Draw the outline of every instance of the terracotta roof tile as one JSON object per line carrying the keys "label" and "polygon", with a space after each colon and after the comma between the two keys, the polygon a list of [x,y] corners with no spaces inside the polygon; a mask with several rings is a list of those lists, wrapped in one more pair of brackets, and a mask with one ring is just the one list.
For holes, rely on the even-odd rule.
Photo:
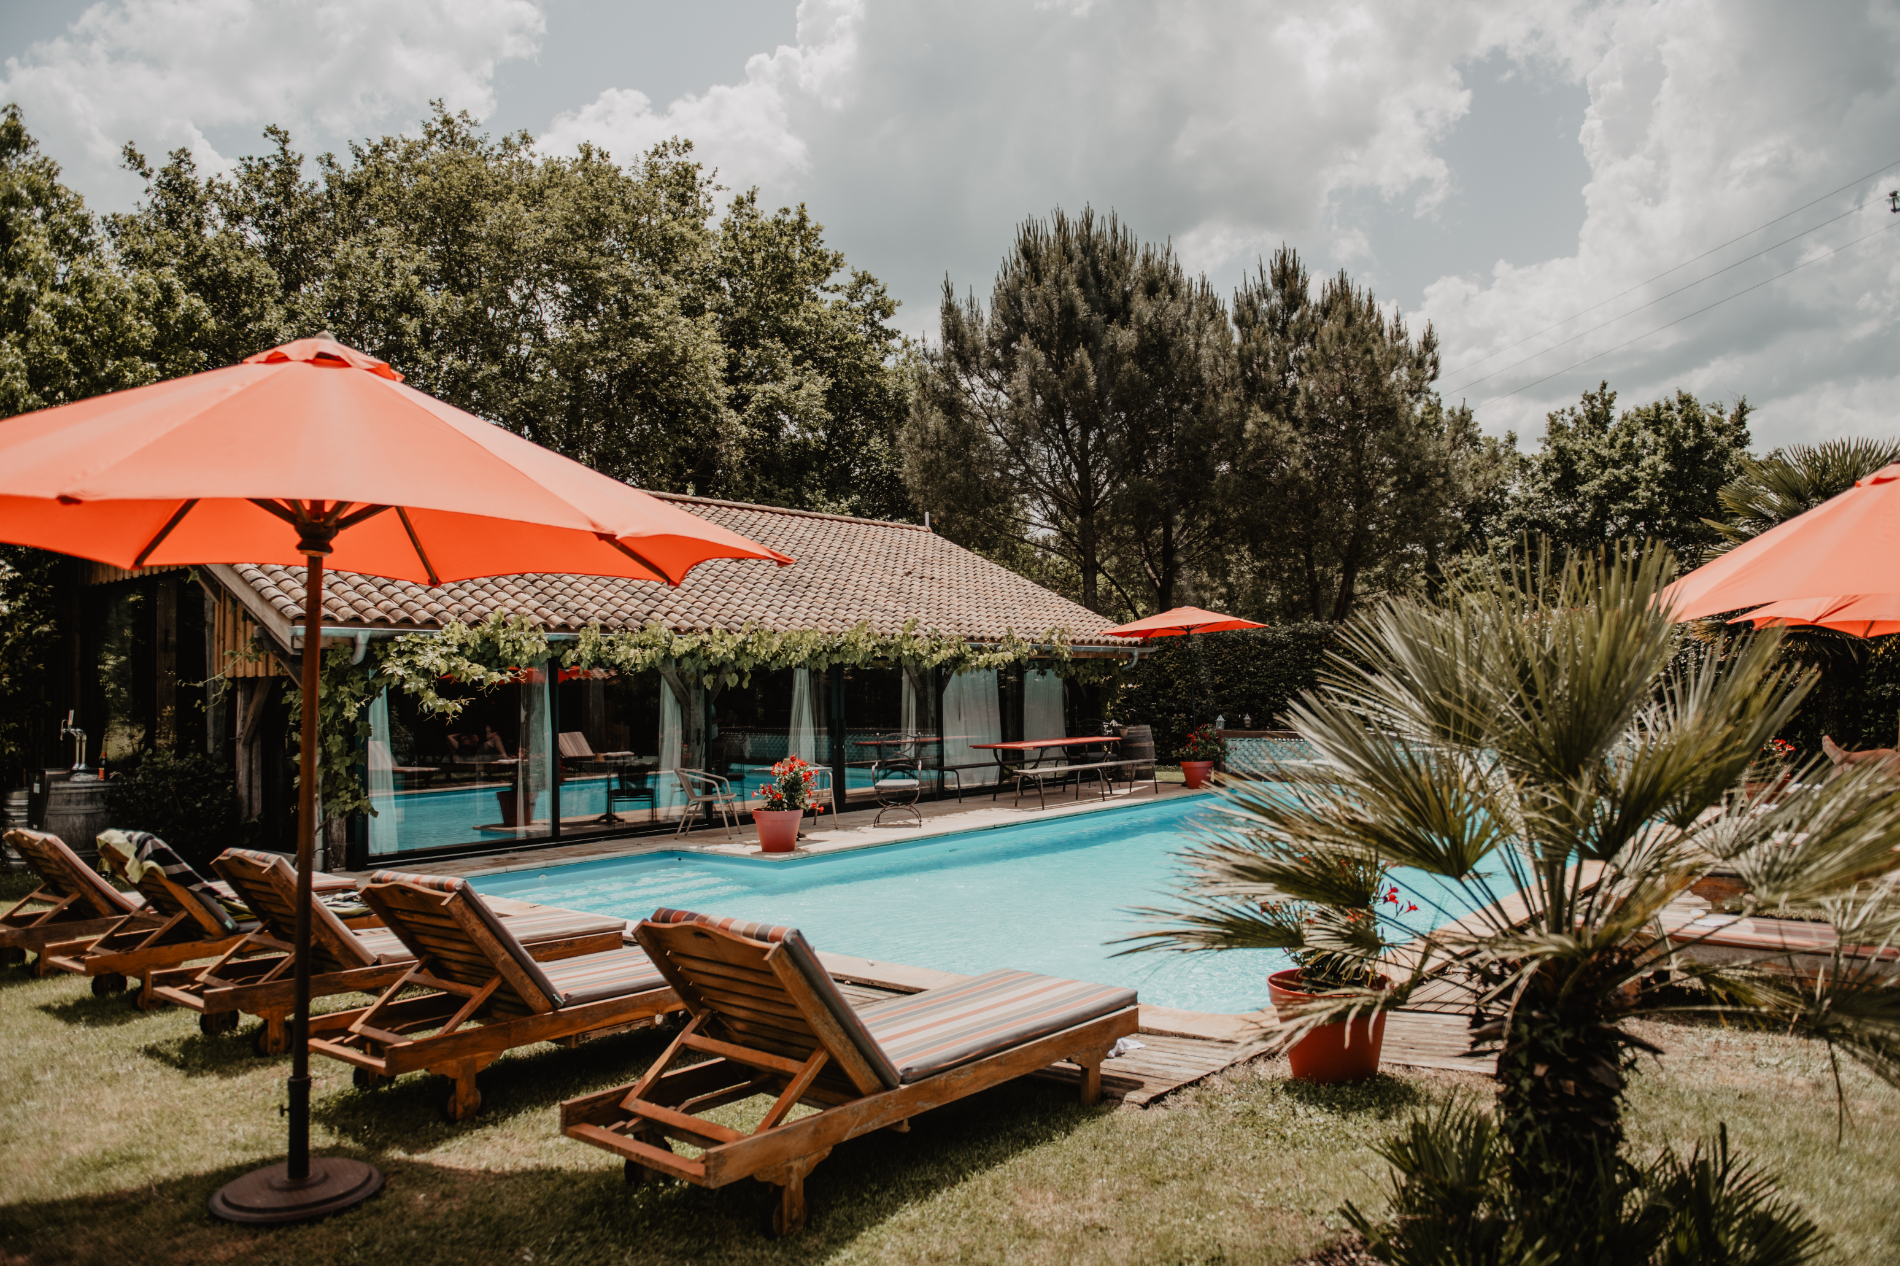
{"label": "terracotta roof tile", "polygon": [[[551,632],[574,632],[597,620],[607,631],[639,629],[652,619],[683,633],[738,628],[750,620],[774,630],[813,628],[838,633],[866,619],[879,634],[897,633],[910,618],[921,627],[980,641],[1000,639],[1008,630],[1031,636],[1056,627],[1084,637],[1108,628],[1112,622],[919,526],[668,494],[653,494],[798,560],[787,568],[750,560],[713,560],[694,569],[678,588],[621,578],[538,574],[473,579],[430,590],[418,584],[346,572],[328,573],[324,623],[333,627],[430,629],[449,619],[480,621],[496,610],[529,614]],[[240,565],[236,571],[261,599],[293,623],[301,619],[302,571],[275,565]]]}

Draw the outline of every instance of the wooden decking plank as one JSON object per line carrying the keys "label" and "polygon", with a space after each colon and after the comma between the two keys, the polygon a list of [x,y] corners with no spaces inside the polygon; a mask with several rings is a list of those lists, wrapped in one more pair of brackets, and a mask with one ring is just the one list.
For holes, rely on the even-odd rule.
{"label": "wooden decking plank", "polygon": [[[1103,1096],[1130,1104],[1145,1105],[1224,1070],[1276,1052],[1277,1043],[1267,1028],[1244,1032],[1238,1041],[1146,1033],[1137,1036],[1143,1047],[1102,1065]],[[1493,1075],[1496,1058],[1468,1055],[1467,1008],[1451,1006],[1455,989],[1446,988],[1442,997],[1430,997],[1424,1007],[1413,1006],[1388,1013],[1382,1063],[1399,1067],[1448,1069]],[[855,1009],[905,994],[901,991],[834,979],[840,992]],[[1080,1069],[1063,1061],[1032,1074],[1039,1078],[1073,1085],[1079,1081]]]}

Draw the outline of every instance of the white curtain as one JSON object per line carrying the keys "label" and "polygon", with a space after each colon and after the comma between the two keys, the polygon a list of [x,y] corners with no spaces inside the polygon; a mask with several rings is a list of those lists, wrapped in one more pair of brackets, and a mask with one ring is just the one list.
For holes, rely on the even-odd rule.
{"label": "white curtain", "polygon": [[388,701],[388,693],[386,689],[376,695],[369,708],[370,732],[367,760],[368,795],[375,814],[368,819],[368,850],[372,857],[397,852],[401,847],[399,842],[401,814],[395,794]]}
{"label": "white curtain", "polygon": [[[1001,722],[995,670],[958,673],[949,679],[943,698],[943,739],[944,765],[951,766],[993,760],[994,752],[972,750],[972,744],[998,742],[1001,736]],[[963,786],[988,785],[996,780],[994,768],[986,770],[966,770],[962,772]]]}
{"label": "white curtain", "polygon": [[1064,708],[1064,682],[1060,676],[1051,672],[1036,670],[1024,673],[1024,717],[1023,736],[1025,740],[1062,738],[1066,736],[1066,724]]}
{"label": "white curtain", "polygon": [[815,740],[810,669],[800,668],[793,671],[793,688],[788,749],[788,754],[801,758],[808,763],[815,763]]}
{"label": "white curtain", "polygon": [[907,734],[913,734],[919,731],[916,693],[909,672],[900,671],[902,679],[901,700],[901,730]]}

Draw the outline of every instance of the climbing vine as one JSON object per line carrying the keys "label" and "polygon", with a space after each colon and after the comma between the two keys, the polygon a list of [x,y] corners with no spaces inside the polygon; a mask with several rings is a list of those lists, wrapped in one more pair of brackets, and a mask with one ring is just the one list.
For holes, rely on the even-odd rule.
{"label": "climbing vine", "polygon": [[[350,648],[325,650],[319,662],[319,774],[318,785],[322,818],[373,812],[358,767],[357,744],[371,736],[367,705],[379,687],[373,680],[371,662],[355,663]],[[293,683],[286,693],[293,752],[300,756],[302,695],[300,685]]]}
{"label": "climbing vine", "polygon": [[446,716],[459,714],[466,700],[440,689],[445,681],[484,690],[519,679],[528,666],[550,659],[565,669],[609,669],[633,674],[675,667],[689,679],[710,687],[748,684],[752,673],[798,668],[821,670],[837,665],[859,666],[878,661],[915,663],[952,672],[983,671],[1041,659],[1049,670],[1086,680],[1103,680],[1115,671],[1110,661],[1074,659],[1068,632],[1052,628],[1035,644],[1011,631],[996,643],[973,645],[962,638],[919,629],[913,620],[895,634],[878,634],[864,621],[838,634],[814,630],[773,631],[750,622],[740,629],[681,634],[653,621],[638,630],[610,633],[591,623],[556,654],[544,632],[526,616],[495,613],[479,624],[448,623],[439,634],[409,634],[381,644],[372,672],[416,700],[425,711]]}
{"label": "climbing vine", "polygon": [[[440,632],[409,634],[375,644],[360,662],[346,648],[325,651],[320,668],[321,789],[326,815],[370,812],[356,757],[357,743],[371,735],[366,706],[378,690],[391,686],[415,701],[424,712],[452,718],[467,705],[465,690],[444,691],[447,684],[484,691],[524,679],[545,661],[567,669],[603,669],[632,674],[671,668],[709,688],[747,684],[754,672],[907,662],[957,673],[1000,669],[1034,660],[1065,677],[1092,682],[1112,678],[1116,661],[1075,658],[1067,630],[1049,629],[1034,643],[1009,630],[997,643],[977,644],[908,622],[895,634],[879,634],[865,621],[837,634],[812,629],[772,631],[750,622],[740,629],[681,634],[653,621],[638,630],[608,633],[591,623],[556,653],[542,628],[525,615],[496,612],[480,623],[447,622]],[[301,694],[293,687],[290,696],[295,736]]]}

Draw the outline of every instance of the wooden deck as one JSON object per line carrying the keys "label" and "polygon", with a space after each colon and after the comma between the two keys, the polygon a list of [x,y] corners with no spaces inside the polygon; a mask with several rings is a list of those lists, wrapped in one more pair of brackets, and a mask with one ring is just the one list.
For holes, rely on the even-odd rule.
{"label": "wooden deck", "polygon": [[[1229,1021],[1226,1037],[1151,1032],[1145,1026],[1136,1039],[1142,1047],[1103,1064],[1103,1097],[1142,1107],[1233,1066],[1278,1054],[1278,1044],[1271,1034],[1239,1017],[1218,1017]],[[1384,1065],[1458,1070],[1492,1075],[1496,1059],[1469,1056],[1466,1017],[1456,1012],[1403,1011],[1388,1012],[1382,1060]],[[959,978],[922,969],[880,963],[889,978],[872,983],[867,977],[874,974],[857,965],[841,973],[836,964],[829,964],[842,995],[856,1008]],[[1033,1075],[1039,1078],[1075,1085],[1081,1070],[1063,1061]]]}

